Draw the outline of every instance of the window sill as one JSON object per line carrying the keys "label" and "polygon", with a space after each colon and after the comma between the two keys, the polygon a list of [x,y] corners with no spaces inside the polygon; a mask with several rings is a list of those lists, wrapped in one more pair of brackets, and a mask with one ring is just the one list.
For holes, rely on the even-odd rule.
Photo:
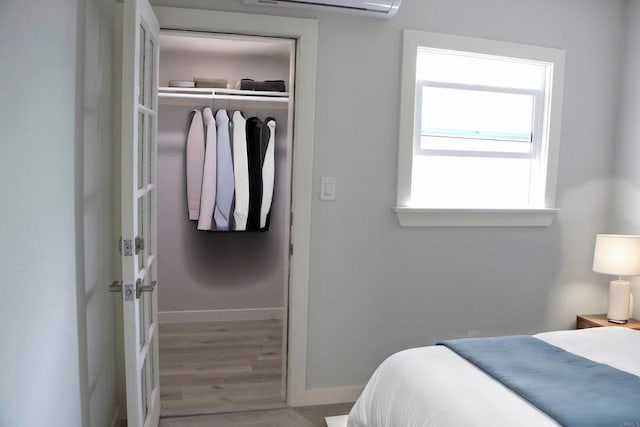
{"label": "window sill", "polygon": [[490,209],[476,208],[472,209],[426,208],[394,207],[393,210],[397,215],[400,225],[404,227],[545,227],[550,226],[559,209],[551,208],[529,209]]}

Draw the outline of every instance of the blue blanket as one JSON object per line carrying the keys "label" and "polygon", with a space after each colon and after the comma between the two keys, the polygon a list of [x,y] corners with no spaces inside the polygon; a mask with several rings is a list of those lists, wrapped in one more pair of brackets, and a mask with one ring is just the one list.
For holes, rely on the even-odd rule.
{"label": "blue blanket", "polygon": [[608,427],[640,426],[640,377],[616,369],[608,365],[600,364],[574,354],[530,336],[509,336],[507,337],[458,339],[442,341],[437,344],[446,346],[502,383],[547,414],[563,426],[590,427]]}

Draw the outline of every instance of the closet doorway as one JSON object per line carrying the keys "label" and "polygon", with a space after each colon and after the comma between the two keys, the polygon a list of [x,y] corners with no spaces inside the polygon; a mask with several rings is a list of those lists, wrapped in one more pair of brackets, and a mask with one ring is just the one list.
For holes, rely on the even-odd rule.
{"label": "closet doorway", "polygon": [[[310,393],[306,387],[309,280],[311,225],[312,176],[314,132],[318,20],[274,16],[157,6],[152,8],[145,2],[128,2],[117,10],[116,46],[124,47],[122,54],[116,54],[116,58],[122,58],[124,62],[116,65],[116,70],[122,69],[124,73],[116,73],[116,86],[130,81],[132,87],[138,72],[125,66],[144,59],[153,60],[161,55],[131,55],[135,42],[129,39],[124,45],[122,35],[139,24],[138,20],[123,22],[138,6],[156,17],[161,29],[200,33],[235,35],[253,35],[295,41],[295,81],[288,89],[292,96],[293,109],[288,108],[288,127],[296,149],[286,152],[291,158],[291,189],[290,246],[282,249],[288,256],[288,277],[289,291],[283,294],[283,331],[287,335],[282,337],[286,367],[282,372],[284,385],[282,395],[286,395],[286,403],[292,406],[326,403],[329,398],[326,394]],[[136,417],[145,407],[144,392],[141,398],[139,389],[130,384],[139,383],[138,375],[126,369],[137,356],[140,346],[128,339],[132,329],[131,322],[138,317],[126,315],[135,305],[123,297],[122,316],[117,316],[118,350],[124,357],[118,359],[120,405],[123,412]],[[134,173],[123,163],[123,168],[114,169],[114,189],[128,184],[122,178]],[[126,137],[122,140],[116,139],[116,149],[130,149],[126,143],[131,136],[123,133],[120,120],[115,120],[116,135]],[[116,106],[136,92],[135,88],[125,88],[116,99]],[[151,314],[149,330],[157,330],[158,311],[154,309]],[[116,229],[120,231],[121,206],[115,206]],[[134,237],[118,232],[114,237],[115,242]],[[164,283],[160,281],[153,295],[162,294]],[[152,374],[153,381],[162,383],[157,369]],[[157,126],[153,125],[146,130],[155,136]],[[116,197],[124,205],[128,202],[117,193]],[[122,277],[119,267],[115,273],[115,278]],[[151,228],[156,229],[158,224],[152,220]],[[147,246],[155,247],[157,238]],[[163,259],[158,258],[158,264],[164,263]],[[133,418],[128,422],[137,424]]]}
{"label": "closet doorway", "polygon": [[[289,282],[294,93],[296,43],[291,39],[163,30],[160,37],[158,107],[158,280],[161,416],[166,417],[278,408],[286,407],[287,306]],[[261,222],[257,229],[242,221],[241,188],[250,189],[251,206],[256,186],[244,187],[237,171],[241,145],[248,150],[253,146],[247,121],[262,130],[262,149],[258,150],[261,168],[249,170],[249,184],[259,175],[262,204]],[[202,201],[194,215],[192,187],[192,155],[187,156],[187,140],[194,147],[190,132],[197,128],[203,133],[205,143],[200,153],[200,180],[207,180],[207,168],[212,165],[217,178],[213,187],[203,182],[196,198]],[[226,220],[217,216],[225,202],[219,194],[231,185],[233,197]],[[216,213],[212,216],[204,200],[208,197],[215,199]],[[233,166],[236,179],[222,176],[224,166]],[[203,115],[205,120],[194,125],[194,115]],[[267,183],[273,181],[271,196]],[[216,132],[217,138],[211,139],[210,132]],[[266,168],[270,158],[274,167]],[[238,144],[240,135],[246,143]],[[210,155],[217,159],[210,164]]]}

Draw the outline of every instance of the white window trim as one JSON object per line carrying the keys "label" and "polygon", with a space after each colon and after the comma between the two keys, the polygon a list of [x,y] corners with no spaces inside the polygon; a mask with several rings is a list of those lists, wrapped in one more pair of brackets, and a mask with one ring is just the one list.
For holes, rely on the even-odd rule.
{"label": "white window trim", "polygon": [[[400,107],[397,192],[396,204],[393,210],[396,214],[401,226],[549,226],[559,210],[555,208],[557,172],[561,126],[565,50],[468,37],[405,29],[403,33],[403,57],[401,77],[401,102]],[[553,63],[549,107],[551,111],[548,128],[548,147],[546,175],[546,187],[543,208],[486,209],[482,208],[456,209],[420,208],[410,207],[412,168],[413,163],[416,97],[416,71],[417,51],[420,46],[542,61]]]}
{"label": "white window trim", "polygon": [[552,208],[530,209],[478,209],[426,208],[394,207],[393,210],[397,216],[401,226],[412,227],[426,226],[435,227],[523,227],[545,227],[551,224],[559,209]]}

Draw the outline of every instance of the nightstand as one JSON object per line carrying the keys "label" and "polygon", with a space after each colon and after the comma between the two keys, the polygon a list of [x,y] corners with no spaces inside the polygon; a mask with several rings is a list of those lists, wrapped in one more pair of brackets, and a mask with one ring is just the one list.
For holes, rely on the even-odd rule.
{"label": "nightstand", "polygon": [[576,329],[580,329],[596,327],[611,326],[620,326],[636,330],[640,330],[640,321],[633,319],[629,319],[626,324],[620,324],[612,323],[607,320],[606,314],[594,314],[590,315],[578,315],[576,319]]}

